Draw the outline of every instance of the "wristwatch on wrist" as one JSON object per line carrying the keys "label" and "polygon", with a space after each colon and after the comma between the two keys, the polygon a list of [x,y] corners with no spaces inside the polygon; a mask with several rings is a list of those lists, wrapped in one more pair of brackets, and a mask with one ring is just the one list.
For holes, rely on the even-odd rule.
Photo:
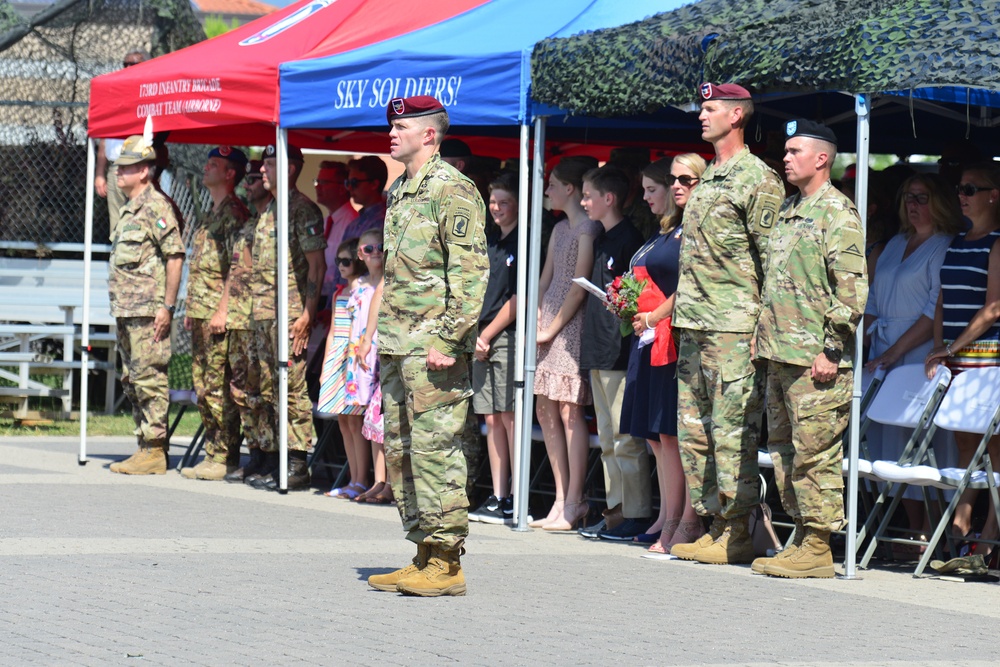
{"label": "wristwatch on wrist", "polygon": [[843,352],[840,350],[832,348],[824,348],[823,353],[826,357],[831,363],[838,363],[842,360]]}
{"label": "wristwatch on wrist", "polygon": [[176,307],[176,305],[168,305],[164,303],[163,306],[170,314],[172,317],[175,313]]}

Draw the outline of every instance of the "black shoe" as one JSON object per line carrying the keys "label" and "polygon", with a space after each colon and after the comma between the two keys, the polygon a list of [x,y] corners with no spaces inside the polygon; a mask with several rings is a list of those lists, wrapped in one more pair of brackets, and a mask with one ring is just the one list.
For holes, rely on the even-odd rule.
{"label": "black shoe", "polygon": [[506,523],[513,523],[515,519],[514,510],[514,499],[512,495],[500,500],[503,516]]}
{"label": "black shoe", "polygon": [[260,467],[264,459],[264,455],[259,448],[254,448],[250,450],[250,460],[246,465],[226,475],[223,480],[232,483],[243,483],[245,478],[255,474],[260,471]]}
{"label": "black shoe", "polygon": [[589,539],[597,539],[600,532],[605,529],[605,519],[602,519],[593,525],[579,528],[577,532],[582,537]]}
{"label": "black shoe", "polygon": [[469,520],[496,525],[501,525],[505,523],[505,517],[503,509],[503,501],[499,499],[494,495],[491,495],[478,509],[473,512],[469,513]]}
{"label": "black shoe", "polygon": [[[310,488],[310,475],[306,460],[300,457],[293,452],[289,452],[287,487],[287,491],[306,490]],[[263,488],[273,491],[279,490],[279,473],[276,469],[269,478],[265,480]]]}
{"label": "black shoe", "polygon": [[626,518],[617,526],[613,529],[607,530],[601,530],[598,534],[599,539],[614,541],[624,541],[631,542],[633,538],[646,532],[652,522],[649,518]]}
{"label": "black shoe", "polygon": [[257,472],[253,474],[245,476],[244,483],[253,487],[263,489],[267,480],[278,468],[279,460],[279,456],[278,452],[267,452],[263,454],[263,459]]}

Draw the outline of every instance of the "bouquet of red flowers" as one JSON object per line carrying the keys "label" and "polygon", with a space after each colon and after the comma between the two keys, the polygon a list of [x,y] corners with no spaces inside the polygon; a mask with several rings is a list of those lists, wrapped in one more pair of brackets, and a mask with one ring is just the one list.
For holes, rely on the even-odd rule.
{"label": "bouquet of red flowers", "polygon": [[607,308],[621,320],[620,329],[623,338],[633,332],[632,319],[638,311],[638,298],[647,280],[638,280],[630,270],[623,275],[615,278],[613,282],[606,286]]}

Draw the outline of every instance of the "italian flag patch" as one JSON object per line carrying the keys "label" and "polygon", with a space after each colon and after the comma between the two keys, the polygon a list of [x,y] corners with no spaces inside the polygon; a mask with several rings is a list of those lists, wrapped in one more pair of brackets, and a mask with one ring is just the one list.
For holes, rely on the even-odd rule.
{"label": "italian flag patch", "polygon": [[156,225],[159,229],[166,229],[167,226],[164,218],[161,218],[157,220]]}

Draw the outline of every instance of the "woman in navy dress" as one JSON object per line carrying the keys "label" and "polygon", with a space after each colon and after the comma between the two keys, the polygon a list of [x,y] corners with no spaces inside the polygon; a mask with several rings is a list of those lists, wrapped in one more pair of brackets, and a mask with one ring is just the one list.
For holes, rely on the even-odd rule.
{"label": "woman in navy dress", "polygon": [[677,282],[683,208],[707,165],[699,155],[691,153],[656,161],[643,170],[642,182],[644,197],[654,214],[661,216],[661,229],[633,257],[630,268],[636,277],[647,281],[639,298],[638,311],[632,322],[636,337],[628,368],[621,420],[621,431],[647,440],[655,456],[660,498],[660,513],[648,532],[634,539],[639,542],[652,543],[649,549],[650,557],[665,556],[673,544],[695,541],[703,533],[702,523],[691,505],[679,453],[677,435],[677,404],[676,349],[670,325]]}

